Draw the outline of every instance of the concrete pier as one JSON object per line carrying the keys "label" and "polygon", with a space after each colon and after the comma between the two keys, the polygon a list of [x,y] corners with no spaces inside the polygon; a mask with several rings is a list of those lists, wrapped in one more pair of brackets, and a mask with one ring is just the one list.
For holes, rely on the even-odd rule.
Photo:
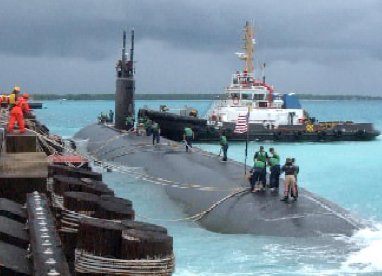
{"label": "concrete pier", "polygon": [[[87,159],[77,156],[53,155],[51,153],[61,151],[62,140],[58,137],[56,142],[52,142],[51,136],[47,137],[49,130],[35,120],[28,122],[27,127],[32,128],[21,135],[17,130],[9,135],[1,129],[0,138],[0,275],[113,275],[136,275],[136,273],[148,275],[171,275],[174,269],[174,260],[172,250],[172,237],[167,235],[167,230],[152,235],[149,229],[155,229],[154,225],[146,228],[144,223],[134,221],[135,213],[130,200],[115,197],[114,192],[102,180],[102,174],[94,172],[87,166]],[[87,219],[92,226],[96,220],[97,230],[101,235],[109,231],[108,225],[119,225],[119,230],[112,235],[92,236],[86,231],[77,237],[81,219]],[[142,234],[134,236],[134,242],[129,238],[123,238],[123,230],[133,232],[138,231]],[[140,250],[135,255],[131,255],[130,246]],[[109,255],[110,250],[119,254]],[[95,251],[88,250],[95,247]],[[47,155],[52,155],[49,159]]]}
{"label": "concrete pier", "polygon": [[26,129],[25,133],[20,134],[17,130],[12,133],[8,133],[5,145],[6,145],[6,152],[10,153],[23,152],[36,152],[37,150],[37,137],[35,133],[27,129]]}
{"label": "concrete pier", "polygon": [[45,153],[39,152],[27,152],[9,153],[3,152],[0,157],[0,197],[10,199],[19,203],[26,203],[26,194],[36,191],[43,193],[46,193],[46,180],[48,172],[48,162]]}

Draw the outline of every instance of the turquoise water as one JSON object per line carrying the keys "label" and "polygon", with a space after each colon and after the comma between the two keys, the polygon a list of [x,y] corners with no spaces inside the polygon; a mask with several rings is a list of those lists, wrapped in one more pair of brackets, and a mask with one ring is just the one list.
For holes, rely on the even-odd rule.
{"label": "turquoise water", "polygon": [[[253,142],[249,144],[249,162],[261,143],[266,148],[275,147],[282,157],[292,156],[296,158],[301,170],[299,184],[349,210],[362,219],[371,223],[372,227],[360,231],[350,238],[335,236],[313,239],[261,237],[246,235],[228,235],[209,232],[192,222],[171,222],[151,219],[158,218],[170,220],[185,217],[178,205],[169,199],[164,191],[160,187],[128,177],[117,172],[105,174],[105,180],[119,195],[133,200],[138,219],[153,222],[167,227],[173,237],[176,257],[176,275],[360,275],[382,275],[382,191],[381,181],[382,177],[382,137],[374,141],[366,142],[299,143]],[[43,103],[46,109],[36,111],[38,118],[48,126],[52,133],[70,137],[82,127],[94,122],[99,112],[115,108],[112,101],[51,101]],[[377,129],[382,130],[382,101],[302,101],[303,107],[320,120],[351,120],[359,122],[373,122]],[[244,161],[244,143],[231,144],[228,152],[229,158]],[[211,101],[190,101],[186,104],[198,108],[200,114],[206,113]],[[137,108],[146,105],[157,109],[163,101],[137,101]],[[200,144],[199,147],[215,153],[219,153],[219,146],[215,144]],[[179,108],[185,105],[184,101],[166,101],[171,108]]]}

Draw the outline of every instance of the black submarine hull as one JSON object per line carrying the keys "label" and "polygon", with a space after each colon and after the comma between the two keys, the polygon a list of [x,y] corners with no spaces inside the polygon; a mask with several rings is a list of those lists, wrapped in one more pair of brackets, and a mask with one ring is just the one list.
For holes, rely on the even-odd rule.
{"label": "black submarine hull", "polygon": [[[314,131],[308,132],[304,125],[291,126],[291,125],[280,126],[276,129],[269,129],[268,125],[256,124],[249,124],[248,140],[253,141],[262,141],[299,142],[352,141],[367,141],[375,139],[381,133],[375,130],[372,123],[334,122],[322,122],[316,126]],[[190,116],[183,116],[168,112],[163,112],[146,109],[140,109],[139,116],[148,118],[158,123],[161,129],[161,135],[169,139],[177,141],[181,141],[183,138],[184,127],[188,127],[192,128],[195,134],[195,141],[202,142],[207,142],[218,141],[223,128],[229,141],[245,141],[247,138],[247,133],[234,133],[235,123],[227,122],[223,122],[221,126],[212,124],[205,119],[198,118]]]}
{"label": "black submarine hull", "polygon": [[[235,161],[221,162],[218,156],[209,153],[195,148],[190,152],[186,152],[182,144],[163,139],[159,145],[152,146],[152,137],[138,136],[134,133],[120,132],[103,125],[96,124],[84,128],[75,135],[74,139],[88,139],[87,146],[88,151],[99,160],[116,162],[135,168],[142,168],[143,173],[134,174],[135,169],[129,172],[132,176],[151,182],[155,185],[161,185],[173,200],[180,202],[187,217],[205,211],[213,204],[236,191],[250,187],[244,176],[244,165]],[[298,201],[286,204],[280,201],[281,194],[273,194],[269,192],[259,193],[242,192],[224,201],[198,221],[201,226],[211,231],[222,233],[247,233],[268,236],[312,237],[324,234],[335,234],[350,235],[355,231],[366,226],[361,221],[355,218],[347,211],[335,204],[305,190],[301,187]]]}

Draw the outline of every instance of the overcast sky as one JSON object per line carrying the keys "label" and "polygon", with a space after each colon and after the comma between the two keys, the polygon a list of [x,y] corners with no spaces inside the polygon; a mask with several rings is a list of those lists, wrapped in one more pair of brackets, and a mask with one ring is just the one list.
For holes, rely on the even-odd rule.
{"label": "overcast sky", "polygon": [[267,63],[266,77],[268,82],[274,85],[277,92],[287,92],[325,94],[357,94],[382,96],[382,34],[382,1],[376,0],[234,0],[219,0],[215,1],[199,0],[67,0],[63,1],[45,0],[0,0],[0,92],[8,91],[17,83],[24,90],[34,93],[115,93],[115,64],[121,53],[122,31],[134,28],[136,37],[136,93],[220,93],[229,82],[232,74],[243,66],[234,54],[242,47],[242,29],[246,20],[255,22],[256,42],[255,64]]}

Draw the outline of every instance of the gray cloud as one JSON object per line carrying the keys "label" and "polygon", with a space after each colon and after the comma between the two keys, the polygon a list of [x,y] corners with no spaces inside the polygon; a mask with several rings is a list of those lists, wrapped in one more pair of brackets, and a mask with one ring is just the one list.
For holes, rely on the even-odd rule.
{"label": "gray cloud", "polygon": [[[231,53],[240,50],[240,36],[245,20],[255,20],[257,46],[256,63],[268,62],[267,77],[280,89],[295,90],[299,92],[322,92],[315,86],[323,77],[330,78],[333,93],[361,93],[351,85],[368,80],[364,87],[370,95],[381,92],[372,90],[372,86],[380,86],[378,77],[372,78],[375,74],[365,74],[369,69],[381,71],[381,37],[378,32],[382,22],[382,3],[376,0],[348,1],[336,0],[332,1],[276,0],[259,1],[241,0],[234,1],[223,0],[212,2],[202,0],[188,1],[163,0],[99,1],[90,0],[46,1],[41,0],[19,1],[2,0],[0,6],[0,89],[8,88],[23,77],[32,90],[68,92],[79,91],[112,92],[114,88],[114,64],[120,53],[121,35],[122,30],[134,27],[136,31],[137,53],[137,92],[219,92],[229,79],[230,73],[240,68],[240,64]],[[171,82],[169,77],[178,72],[177,84]],[[65,81],[62,76],[70,76],[71,82]],[[297,74],[304,75],[293,82]],[[19,72],[33,68],[32,72]],[[150,82],[145,81],[150,73]],[[45,82],[37,82],[40,77]],[[347,76],[352,76],[351,82]]]}

